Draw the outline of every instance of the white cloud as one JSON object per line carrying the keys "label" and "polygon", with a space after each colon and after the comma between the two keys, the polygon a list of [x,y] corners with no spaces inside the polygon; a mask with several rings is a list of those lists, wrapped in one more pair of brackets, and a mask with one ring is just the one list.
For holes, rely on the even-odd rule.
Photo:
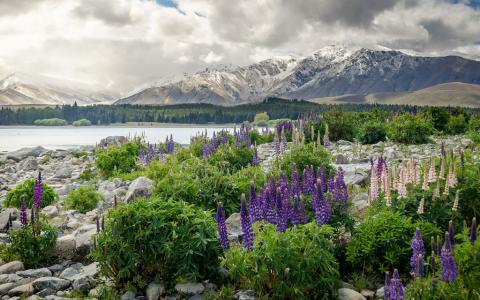
{"label": "white cloud", "polygon": [[49,0],[34,1],[14,0],[1,0],[0,5],[0,77],[10,72],[20,72],[42,74],[82,81],[121,91],[128,91],[141,84],[184,72],[194,72],[212,64],[221,63],[242,65],[277,55],[306,55],[326,45],[339,44],[366,46],[381,45],[397,49],[405,49],[431,55],[453,53],[479,59],[480,55],[480,46],[471,44],[480,38],[480,12],[462,4],[452,4],[445,0],[308,0],[302,1],[280,0],[247,0],[234,2],[225,0],[178,0],[178,9],[159,6],[152,0],[71,0],[67,1]]}

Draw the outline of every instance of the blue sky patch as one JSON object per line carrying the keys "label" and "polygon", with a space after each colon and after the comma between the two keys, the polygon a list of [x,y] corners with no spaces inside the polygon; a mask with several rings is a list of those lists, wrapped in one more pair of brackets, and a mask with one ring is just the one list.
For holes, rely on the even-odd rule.
{"label": "blue sky patch", "polygon": [[451,0],[452,3],[462,3],[475,9],[480,9],[480,0],[471,0],[467,1],[463,0]]}

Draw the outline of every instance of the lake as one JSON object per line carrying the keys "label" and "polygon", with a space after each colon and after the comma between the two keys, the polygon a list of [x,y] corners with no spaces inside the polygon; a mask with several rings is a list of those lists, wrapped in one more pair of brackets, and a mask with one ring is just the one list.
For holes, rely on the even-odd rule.
{"label": "lake", "polygon": [[25,147],[43,146],[48,149],[65,149],[74,148],[86,145],[94,145],[107,136],[131,136],[129,137],[144,135],[146,140],[151,143],[155,143],[164,142],[166,137],[172,134],[175,142],[183,144],[190,144],[190,136],[194,136],[198,132],[207,130],[209,137],[215,132],[224,129],[232,132],[234,125],[174,125],[168,124],[166,125],[144,126],[101,126],[79,127],[68,126],[56,127],[28,126],[0,126],[0,152],[10,151]]}

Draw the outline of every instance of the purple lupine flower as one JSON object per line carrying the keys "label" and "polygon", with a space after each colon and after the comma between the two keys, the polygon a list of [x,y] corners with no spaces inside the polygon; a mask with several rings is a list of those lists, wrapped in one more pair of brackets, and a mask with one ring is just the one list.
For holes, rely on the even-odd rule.
{"label": "purple lupine flower", "polygon": [[323,139],[323,143],[324,147],[328,147],[330,146],[330,142],[328,133],[328,129],[327,129],[324,134]]}
{"label": "purple lupine flower", "polygon": [[26,204],[23,198],[21,202],[20,213],[20,219],[22,226],[26,226],[27,224],[27,209]]}
{"label": "purple lupine flower", "polygon": [[333,173],[332,172],[329,174],[328,185],[328,192],[331,194],[333,194],[335,190],[335,181]]}
{"label": "purple lupine flower", "polygon": [[267,191],[267,195],[265,209],[265,219],[268,223],[272,224],[276,224],[276,214],[275,210],[276,200],[276,189],[274,188],[272,189],[268,189]]}
{"label": "purple lupine flower", "polygon": [[203,151],[202,155],[204,159],[205,158],[209,157],[210,153],[210,148],[208,144],[208,142],[205,142],[203,146]]}
{"label": "purple lupine flower", "polygon": [[296,225],[301,224],[300,211],[299,205],[299,201],[298,196],[296,196],[294,202],[291,215],[291,221],[292,225]]}
{"label": "purple lupine flower", "polygon": [[211,141],[211,147],[214,152],[217,149],[218,145],[217,137],[216,136],[215,132],[213,132],[213,135]]}
{"label": "purple lupine flower", "polygon": [[393,277],[390,282],[390,299],[393,300],[403,300],[404,298],[404,288],[400,278],[399,273],[397,269],[394,269],[393,276]]}
{"label": "purple lupine flower", "polygon": [[452,248],[451,239],[449,235],[448,230],[445,234],[445,242],[441,250],[440,259],[441,259],[442,271],[442,280],[446,282],[454,282],[456,279],[456,268],[454,258],[452,252]]}
{"label": "purple lupine flower", "polygon": [[283,133],[281,137],[282,147],[283,148],[282,151],[286,151],[288,146],[287,140],[284,133]]}
{"label": "purple lupine flower", "polygon": [[156,154],[155,147],[151,144],[149,144],[148,147],[151,160],[156,160]]}
{"label": "purple lupine flower", "polygon": [[470,236],[470,242],[474,244],[477,238],[477,224],[476,217],[473,217],[472,222]]}
{"label": "purple lupine flower", "polygon": [[383,168],[384,164],[384,160],[382,156],[381,155],[378,159],[377,164],[377,176],[379,181],[380,181],[381,176],[384,170]]}
{"label": "purple lupine flower", "polygon": [[288,225],[288,221],[292,219],[294,212],[293,207],[290,201],[290,192],[288,188],[286,188],[281,192],[282,196],[283,211],[284,211],[285,222],[286,226]]}
{"label": "purple lupine flower", "polygon": [[392,299],[389,297],[391,296],[390,289],[391,281],[389,272],[386,272],[385,274],[384,291],[384,300],[388,300]]}
{"label": "purple lupine flower", "polygon": [[319,181],[318,180],[316,184],[314,184],[314,188],[312,200],[312,204],[314,211],[315,215],[315,219],[318,226],[328,223],[328,221],[330,217],[330,208],[328,204],[325,199],[323,192],[322,187]]}
{"label": "purple lupine flower", "polygon": [[292,197],[300,196],[299,195],[299,188],[300,190],[299,177],[297,171],[296,165],[292,165],[291,172],[291,193]]}
{"label": "purple lupine flower", "polygon": [[454,225],[452,220],[449,221],[448,230],[450,238],[451,241],[450,241],[453,246],[454,243],[454,233],[455,235],[454,229]]}
{"label": "purple lupine flower", "polygon": [[38,176],[34,185],[34,197],[33,206],[36,208],[41,208],[42,204],[43,192],[43,187],[42,183],[41,172],[40,173],[39,171]]}
{"label": "purple lupine flower", "polygon": [[225,212],[222,203],[218,203],[216,217],[217,228],[219,236],[219,241],[222,248],[225,251],[229,249],[229,243],[228,238],[227,227],[225,221]]}
{"label": "purple lupine flower", "polygon": [[[423,240],[421,236],[420,230],[418,227],[411,242],[412,254],[411,260],[410,261],[410,265],[412,270],[411,272],[412,276],[417,277],[421,277],[423,274],[423,265],[424,263],[423,258],[425,255],[425,249]],[[419,260],[418,262],[420,256],[422,258],[420,263]]]}
{"label": "purple lupine flower", "polygon": [[266,220],[267,204],[267,189],[266,187],[262,187],[260,190],[258,200],[258,211],[260,219],[262,219]]}
{"label": "purple lupine flower", "polygon": [[277,135],[274,138],[274,151],[276,156],[279,156],[280,154],[280,145]]}
{"label": "purple lupine flower", "polygon": [[250,186],[250,199],[249,197],[250,203],[249,201],[250,216],[252,220],[252,223],[258,220],[262,219],[260,208],[256,194],[255,187],[254,183],[252,182]]}
{"label": "purple lupine flower", "polygon": [[315,182],[315,178],[313,172],[313,167],[307,165],[304,170],[303,175],[303,188],[302,190],[304,194],[309,194],[313,192],[313,190]]}
{"label": "purple lupine flower", "polygon": [[254,148],[252,161],[252,165],[255,166],[259,165],[260,162],[258,156],[257,148],[255,146]]}
{"label": "purple lupine flower", "polygon": [[164,160],[164,154],[162,148],[163,147],[159,147],[158,154],[159,160],[163,162]]}
{"label": "purple lupine flower", "polygon": [[335,181],[335,191],[337,191],[333,193],[336,198],[335,200],[342,204],[346,205],[348,200],[348,192],[347,187],[344,180],[344,174],[343,169],[339,166],[337,173],[337,175]]}
{"label": "purple lupine flower", "polygon": [[305,203],[302,196],[300,194],[299,199],[300,197],[299,205],[299,209],[298,214],[299,212],[299,218],[300,224],[306,224],[307,222],[305,208]]}
{"label": "purple lupine flower", "polygon": [[283,201],[282,197],[282,193],[279,188],[277,188],[276,193],[276,198],[275,196],[276,202],[276,223],[277,231],[281,232],[285,232],[287,226],[286,213],[284,209]]}
{"label": "purple lupine flower", "polygon": [[278,186],[282,192],[286,189],[288,189],[288,184],[286,175],[283,173],[281,173],[279,177],[278,184]]}
{"label": "purple lupine flower", "polygon": [[245,248],[249,250],[253,250],[254,240],[252,225],[249,214],[247,210],[247,206],[245,196],[245,194],[242,194],[241,199],[241,211],[240,209],[241,224],[243,236],[243,244]]}
{"label": "purple lupine flower", "polygon": [[327,189],[326,183],[324,170],[323,167],[320,166],[317,171],[317,175],[316,179],[319,180],[317,179],[321,180],[321,183],[323,191],[326,191]]}

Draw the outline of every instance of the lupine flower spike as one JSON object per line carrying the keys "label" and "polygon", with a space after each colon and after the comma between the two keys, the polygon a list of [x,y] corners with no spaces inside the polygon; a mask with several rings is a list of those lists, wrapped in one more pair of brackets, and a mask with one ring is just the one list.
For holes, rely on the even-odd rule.
{"label": "lupine flower spike", "polygon": [[419,204],[418,211],[417,209],[417,214],[422,215],[424,212],[424,202],[425,202],[424,198],[422,198]]}
{"label": "lupine flower spike", "polygon": [[440,256],[442,268],[442,280],[446,282],[454,282],[456,279],[456,268],[454,258],[452,252],[451,238],[448,232],[446,232],[445,235],[445,242],[441,250],[441,254]]}
{"label": "lupine flower spike", "polygon": [[459,198],[459,190],[457,190],[456,193],[454,201],[452,208],[452,211],[456,212],[458,210]]}
{"label": "lupine flower spike", "polygon": [[245,194],[242,194],[241,199],[241,211],[240,209],[241,222],[243,237],[243,244],[245,248],[249,250],[253,250],[254,239],[252,226],[249,214],[247,210],[247,205],[246,203]]}
{"label": "lupine flower spike", "polygon": [[470,242],[474,244],[477,238],[477,222],[475,217],[473,217],[472,222],[470,236]]}
{"label": "lupine flower spike", "polygon": [[399,273],[397,269],[394,269],[393,276],[393,277],[390,282],[390,300],[403,300],[404,298],[404,288],[400,278]]}
{"label": "lupine flower spike", "polygon": [[25,201],[23,197],[22,195],[22,197],[20,211],[20,219],[22,226],[26,226],[27,224],[27,209]]}
{"label": "lupine flower spike", "polygon": [[217,228],[219,236],[219,241],[222,248],[225,251],[229,249],[229,245],[227,229],[225,221],[225,214],[224,210],[223,205],[222,203],[218,203],[216,217]]}
{"label": "lupine flower spike", "polygon": [[[423,274],[423,265],[424,263],[423,258],[425,255],[425,250],[424,243],[421,236],[420,230],[418,227],[411,242],[412,254],[411,261],[410,259],[411,272],[412,276],[417,277],[421,277]],[[420,256],[420,260],[419,262],[419,258]]]}

